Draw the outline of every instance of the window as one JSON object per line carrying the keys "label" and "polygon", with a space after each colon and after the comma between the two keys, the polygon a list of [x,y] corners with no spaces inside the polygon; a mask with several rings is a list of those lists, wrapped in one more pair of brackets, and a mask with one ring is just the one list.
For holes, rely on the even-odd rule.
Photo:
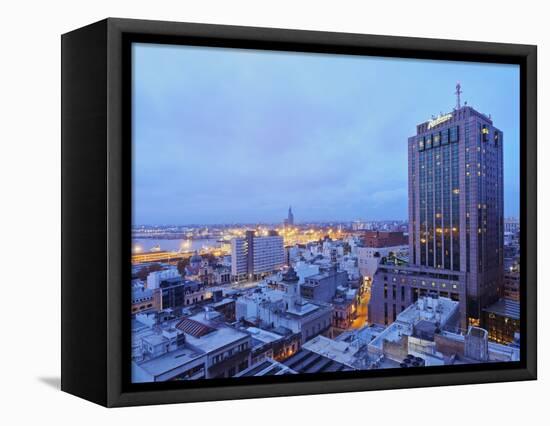
{"label": "window", "polygon": [[447,145],[449,142],[449,131],[450,130],[446,129],[441,132],[441,144],[443,145]]}
{"label": "window", "polygon": [[425,137],[425,148],[428,149],[432,148],[432,136],[430,135]]}
{"label": "window", "polygon": [[459,136],[459,128],[458,126],[454,126],[449,129],[449,138],[451,143],[453,143],[458,142]]}
{"label": "window", "polygon": [[440,133],[435,133],[433,137],[433,145],[434,147],[438,147],[439,146],[441,141],[441,137]]}
{"label": "window", "polygon": [[483,125],[481,130],[482,136],[483,143],[484,142],[488,142],[489,138],[489,130],[486,125]]}

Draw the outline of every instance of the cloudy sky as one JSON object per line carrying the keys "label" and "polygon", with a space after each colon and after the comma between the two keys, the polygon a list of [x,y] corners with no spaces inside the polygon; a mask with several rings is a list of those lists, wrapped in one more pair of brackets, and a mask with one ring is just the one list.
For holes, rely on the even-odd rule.
{"label": "cloudy sky", "polygon": [[478,110],[491,116],[504,135],[505,216],[519,216],[519,68],[515,66],[332,55],[144,44],[134,44],[133,50],[133,176],[134,224],[191,224],[281,222],[291,204],[297,221],[407,219],[407,138],[415,133],[415,126],[437,114],[451,111],[455,104],[454,87],[459,79],[463,88],[463,100]]}

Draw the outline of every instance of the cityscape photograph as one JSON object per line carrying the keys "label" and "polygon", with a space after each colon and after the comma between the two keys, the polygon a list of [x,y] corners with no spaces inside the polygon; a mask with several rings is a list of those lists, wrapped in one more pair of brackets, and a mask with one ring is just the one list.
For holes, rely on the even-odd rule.
{"label": "cityscape photograph", "polygon": [[520,361],[520,178],[519,67],[515,65],[134,43],[132,49],[132,227],[131,294],[131,381],[137,383],[290,375],[508,362]]}

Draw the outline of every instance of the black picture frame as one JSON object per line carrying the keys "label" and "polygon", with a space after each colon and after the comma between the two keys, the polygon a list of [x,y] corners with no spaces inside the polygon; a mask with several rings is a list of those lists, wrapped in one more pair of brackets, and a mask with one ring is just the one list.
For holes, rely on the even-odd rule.
{"label": "black picture frame", "polygon": [[[108,407],[373,390],[526,380],[536,379],[537,297],[537,46],[525,45],[337,33],[109,18],[63,35],[62,40],[62,257],[62,390]],[[301,375],[294,377],[207,380],[194,383],[131,384],[129,380],[129,319],[129,297],[130,263],[131,185],[130,47],[130,43],[144,42],[377,56],[520,64],[520,116],[521,231],[521,358],[520,362],[388,370],[374,372]]]}

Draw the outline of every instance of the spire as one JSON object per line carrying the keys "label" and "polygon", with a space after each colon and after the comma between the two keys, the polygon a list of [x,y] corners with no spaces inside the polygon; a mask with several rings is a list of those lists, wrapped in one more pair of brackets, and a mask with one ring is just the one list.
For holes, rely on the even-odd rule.
{"label": "spire", "polygon": [[456,107],[456,109],[460,109],[461,105],[461,103],[460,96],[462,92],[461,87],[460,81],[459,83],[458,81],[456,85],[456,89],[455,93],[457,102]]}

